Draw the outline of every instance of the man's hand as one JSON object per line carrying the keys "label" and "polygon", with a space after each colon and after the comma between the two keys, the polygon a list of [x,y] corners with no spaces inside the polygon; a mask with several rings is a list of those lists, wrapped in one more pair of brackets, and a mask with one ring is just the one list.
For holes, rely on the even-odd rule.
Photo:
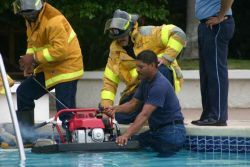
{"label": "man's hand", "polygon": [[116,142],[119,146],[123,146],[127,145],[127,144],[129,137],[125,134],[122,135],[116,138]]}
{"label": "man's hand", "polygon": [[114,118],[115,114],[116,111],[117,113],[117,106],[114,106],[110,107],[105,107],[103,112],[107,115],[112,118]]}
{"label": "man's hand", "polygon": [[24,77],[27,77],[32,76],[32,75],[34,71],[34,67],[32,66],[25,68],[24,71]]}
{"label": "man's hand", "polygon": [[33,54],[28,54],[20,56],[20,57],[19,61],[20,69],[24,71],[24,76],[27,77],[32,75],[33,73],[35,60],[34,59]]}
{"label": "man's hand", "polygon": [[221,17],[217,16],[215,17],[210,17],[208,21],[206,21],[206,25],[209,27],[210,27],[211,30],[213,26],[218,24],[222,22],[227,19],[229,19],[225,16],[226,17]]}

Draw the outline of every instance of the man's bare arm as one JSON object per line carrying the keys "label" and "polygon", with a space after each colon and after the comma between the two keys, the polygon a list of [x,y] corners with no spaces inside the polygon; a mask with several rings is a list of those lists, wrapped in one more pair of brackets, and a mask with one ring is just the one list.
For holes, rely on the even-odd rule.
{"label": "man's bare arm", "polygon": [[130,101],[118,106],[114,106],[114,108],[115,112],[119,112],[128,113],[134,111],[135,111],[135,110],[141,102],[137,99],[136,98],[132,98]]}
{"label": "man's bare arm", "polygon": [[140,130],[144,124],[149,118],[153,111],[155,111],[157,107],[150,104],[145,104],[143,107],[142,111],[136,118],[133,124],[128,128],[124,134],[125,135],[129,137],[130,137]]}
{"label": "man's bare arm", "polygon": [[122,146],[127,145],[128,139],[142,128],[143,124],[148,120],[153,111],[155,111],[157,107],[149,104],[145,104],[141,112],[136,118],[133,124],[128,128],[124,134],[116,138],[116,143],[120,146]]}
{"label": "man's bare arm", "polygon": [[209,19],[206,23],[206,25],[212,29],[212,26],[220,23],[226,19],[228,18],[224,16],[226,15],[226,13],[231,7],[233,3],[234,0],[221,0],[221,7],[219,12],[217,16],[209,18]]}
{"label": "man's bare arm", "polygon": [[221,20],[223,21],[224,19],[224,15],[225,17],[226,13],[231,7],[234,1],[235,0],[221,0],[221,7],[217,17]]}
{"label": "man's bare arm", "polygon": [[118,112],[128,113],[134,111],[135,111],[135,110],[139,105],[141,103],[138,99],[134,98],[132,99],[128,102],[125,103],[121,105],[110,107],[108,107],[104,109],[104,113],[108,115],[109,116],[114,117],[115,113]]}

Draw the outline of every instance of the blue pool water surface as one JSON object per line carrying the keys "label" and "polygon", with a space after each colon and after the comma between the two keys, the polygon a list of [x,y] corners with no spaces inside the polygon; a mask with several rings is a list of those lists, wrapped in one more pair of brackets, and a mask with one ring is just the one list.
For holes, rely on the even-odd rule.
{"label": "blue pool water surface", "polygon": [[182,150],[176,154],[170,157],[159,158],[155,152],[146,151],[130,152],[110,152],[92,153],[94,152],[86,153],[72,153],[42,154],[38,154],[32,153],[30,149],[25,150],[27,159],[24,163],[19,161],[19,154],[18,150],[6,150],[0,149],[0,167],[9,167],[24,166],[28,167],[39,166],[44,166],[54,167],[58,166],[73,167],[135,167],[172,167],[170,166],[181,167],[185,166],[192,167],[220,167],[228,166],[237,167],[243,167],[250,166],[250,154],[234,153],[203,152],[195,152],[184,150]]}

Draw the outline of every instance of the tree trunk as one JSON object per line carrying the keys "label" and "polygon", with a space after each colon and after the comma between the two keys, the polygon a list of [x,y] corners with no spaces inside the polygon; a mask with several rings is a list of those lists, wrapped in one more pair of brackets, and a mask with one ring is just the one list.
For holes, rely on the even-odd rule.
{"label": "tree trunk", "polygon": [[198,39],[197,28],[199,23],[197,19],[195,17],[195,0],[188,0],[187,3],[187,24],[186,28],[187,40],[187,45],[181,58],[184,59],[197,59],[198,57]]}

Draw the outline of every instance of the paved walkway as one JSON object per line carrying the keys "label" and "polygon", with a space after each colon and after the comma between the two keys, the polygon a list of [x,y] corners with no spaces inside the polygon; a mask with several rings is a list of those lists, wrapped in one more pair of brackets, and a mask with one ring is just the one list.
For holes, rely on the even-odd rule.
{"label": "paved walkway", "polygon": [[[248,109],[232,108],[234,109],[229,109],[228,115],[229,121],[232,120],[248,120],[250,123],[250,108]],[[185,120],[196,120],[200,118],[201,113],[201,109],[183,109],[182,112],[185,118]]]}
{"label": "paved walkway", "polygon": [[[250,107],[249,109],[245,109],[236,108],[232,109],[229,109],[229,120],[249,120],[250,122]],[[185,120],[195,120],[200,118],[201,113],[201,109],[182,109],[182,112],[185,118]],[[54,110],[50,112],[50,118],[54,116],[56,113],[56,111]]]}
{"label": "paved walkway", "polygon": [[236,108],[232,109],[229,109],[228,116],[228,123],[227,121],[228,126],[224,127],[212,126],[197,126],[193,125],[190,123],[192,120],[196,120],[200,118],[201,113],[201,109],[183,109],[182,111],[185,118],[185,122],[187,130],[187,133],[191,135],[204,135],[219,136],[217,135],[224,136],[228,136],[249,137],[250,135],[250,109],[243,109]]}

